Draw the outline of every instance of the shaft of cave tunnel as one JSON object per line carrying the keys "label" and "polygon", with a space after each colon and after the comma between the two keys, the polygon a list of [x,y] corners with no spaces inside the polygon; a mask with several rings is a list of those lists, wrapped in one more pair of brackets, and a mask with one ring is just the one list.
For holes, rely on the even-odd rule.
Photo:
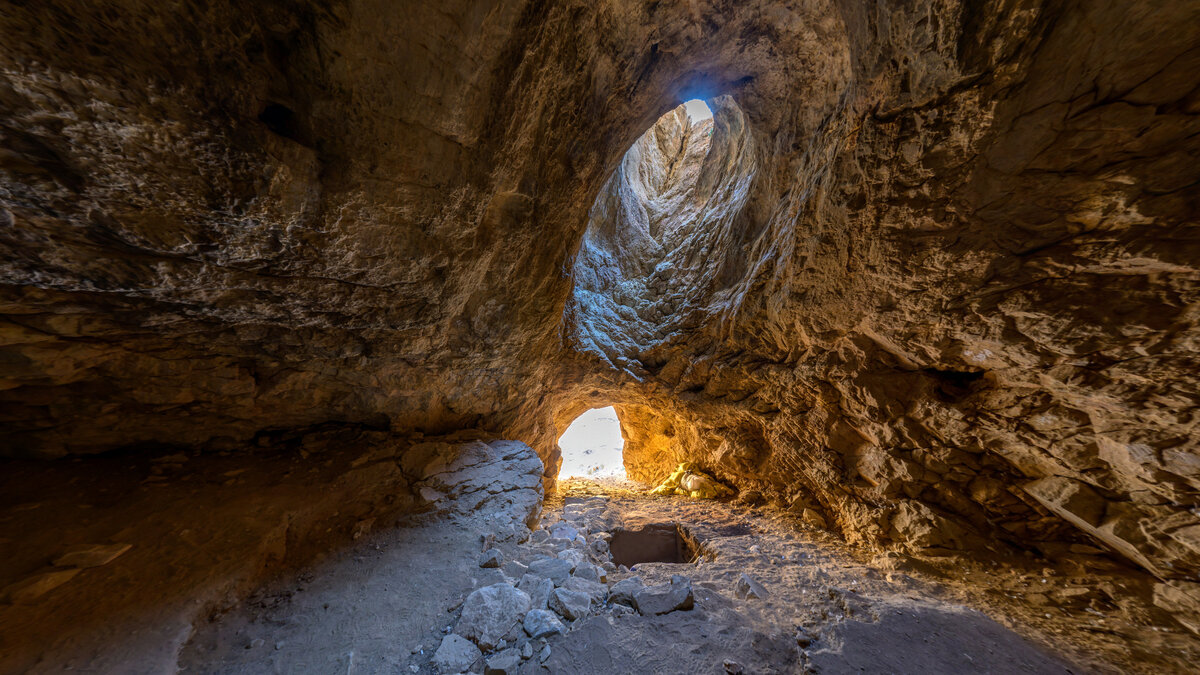
{"label": "shaft of cave tunnel", "polygon": [[562,454],[562,462],[558,478],[626,478],[622,452],[624,445],[619,419],[613,406],[589,409],[577,417],[557,440]]}
{"label": "shaft of cave tunnel", "polygon": [[595,199],[574,266],[574,288],[564,314],[575,350],[598,358],[620,371],[636,372],[641,355],[654,347],[685,336],[703,316],[710,315],[730,289],[721,287],[733,268],[742,269],[746,264],[741,242],[752,234],[745,229],[742,213],[757,174],[757,160],[745,115],[731,95],[721,95],[707,100],[691,99],[664,114],[632,144]]}

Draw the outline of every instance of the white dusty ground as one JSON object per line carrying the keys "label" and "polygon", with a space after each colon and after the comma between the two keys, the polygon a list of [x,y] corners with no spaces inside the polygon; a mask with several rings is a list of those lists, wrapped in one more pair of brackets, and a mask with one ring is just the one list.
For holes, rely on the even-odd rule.
{"label": "white dusty ground", "polygon": [[[164,456],[137,464],[117,455],[81,474],[69,464],[12,463],[3,484],[9,504],[0,520],[0,542],[20,532],[39,532],[39,538],[0,562],[0,579],[62,573],[61,552],[85,544],[121,542],[123,552],[30,599],[0,605],[0,673],[167,673],[343,675],[464,672],[521,673],[941,673],[1188,672],[1199,657],[1190,636],[1160,624],[1147,595],[1152,584],[1114,562],[1109,570],[1061,568],[1035,557],[1010,560],[922,559],[857,549],[770,506],[648,495],[645,486],[619,479],[569,479],[543,504],[540,459],[524,444],[465,435],[400,443],[379,435],[336,432],[294,455]],[[609,557],[611,536],[652,524],[681,525],[699,547],[694,563],[645,563],[621,570]],[[674,574],[681,593],[690,588],[692,606],[658,614],[615,591],[633,577],[671,593]],[[569,614],[573,597],[580,615],[559,617],[564,633],[535,637],[526,632],[526,619]],[[499,623],[483,654],[472,642],[471,616]],[[439,668],[436,652],[444,642],[458,645],[467,662]],[[480,602],[488,593],[500,593],[517,604]],[[745,594],[742,574],[763,591]],[[179,509],[179,494],[189,494],[189,508]],[[332,453],[358,443],[360,452]]]}
{"label": "white dusty ground", "polygon": [[[570,481],[542,515],[539,531],[507,538],[491,536],[484,520],[493,507],[461,513],[457,519],[414,520],[409,527],[374,534],[340,555],[259,591],[249,602],[198,627],[180,661],[181,671],[191,673],[457,673],[457,668],[438,670],[434,652],[442,643],[457,644],[463,615],[482,597],[473,590],[509,582],[527,588],[534,561],[552,557],[571,560],[575,570],[562,588],[597,588],[580,580],[595,572],[606,577],[601,597],[591,603],[587,616],[564,622],[566,633],[531,640],[517,615],[506,618],[504,607],[487,609],[511,625],[504,642],[464,669],[470,672],[524,673],[987,673],[1087,673],[1101,666],[1070,665],[1079,658],[1053,653],[982,613],[959,604],[948,589],[856,561],[818,536],[796,530],[777,514],[747,507],[677,497],[653,498],[631,481]],[[702,554],[696,564],[644,563],[626,571],[615,568],[604,553],[609,534],[618,528],[635,529],[650,523],[680,523],[700,542]],[[616,582],[637,575],[646,585],[667,584],[675,574],[688,577],[695,606],[648,617],[606,595]],[[763,598],[740,597],[737,586],[744,573],[764,588]],[[485,549],[499,551],[499,568],[480,567]]]}

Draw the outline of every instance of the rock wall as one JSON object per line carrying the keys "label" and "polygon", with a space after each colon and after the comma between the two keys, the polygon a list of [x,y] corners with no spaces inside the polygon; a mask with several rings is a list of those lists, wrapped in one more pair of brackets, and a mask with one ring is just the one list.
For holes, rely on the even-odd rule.
{"label": "rock wall", "polygon": [[[115,1],[12,3],[1,19],[0,296],[0,423],[7,455],[50,458],[143,443],[229,449],[268,430],[337,422],[430,433],[470,425],[530,442],[554,476],[557,433],[586,405],[617,403],[635,475],[654,479],[680,458],[826,520],[852,540],[937,549],[1009,544],[1052,552],[1098,541],[1164,579],[1187,580],[1200,570],[1200,461],[1196,447],[1198,98],[1194,41],[1200,2],[1125,3],[802,0],[409,3],[402,12],[383,0],[212,2],[200,7]],[[696,190],[729,208],[660,227],[639,247],[627,230],[586,230],[633,181],[626,152],[661,115],[700,95],[718,112]]]}

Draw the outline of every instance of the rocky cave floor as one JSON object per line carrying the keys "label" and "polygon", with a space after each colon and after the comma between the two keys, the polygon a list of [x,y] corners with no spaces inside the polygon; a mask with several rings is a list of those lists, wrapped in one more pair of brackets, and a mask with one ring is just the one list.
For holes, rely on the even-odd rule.
{"label": "rocky cave floor", "polygon": [[[572,479],[547,501],[538,527],[528,541],[497,541],[463,526],[429,521],[377,535],[330,562],[258,591],[248,603],[198,629],[181,660],[182,671],[208,673],[314,672],[513,673],[987,673],[1186,672],[1200,655],[1191,636],[1175,628],[1153,625],[1148,581],[1116,564],[1106,570],[1067,568],[1034,558],[987,564],[971,560],[864,554],[774,508],[646,495],[646,487],[631,481]],[[681,526],[699,548],[696,563],[640,563],[632,569],[615,566],[608,544],[614,532],[657,525]],[[532,606],[561,622],[562,632],[533,638],[547,629],[521,620],[522,608],[478,590],[498,584],[529,592]],[[642,585],[659,590],[667,598],[659,610],[687,602],[689,588],[692,607],[658,614],[641,606],[631,589]],[[480,622],[493,622],[491,647],[483,651],[459,635]],[[547,559],[566,560],[572,567],[548,565]]]}
{"label": "rocky cave floor", "polygon": [[[78,462],[9,464],[1,481],[8,500],[0,514],[0,540],[23,543],[0,566],[6,601],[0,605],[0,672],[250,673],[841,673],[1187,672],[1200,657],[1196,640],[1151,603],[1153,579],[1107,558],[1082,552],[1058,560],[907,556],[853,547],[773,506],[651,495],[637,482],[572,479],[543,502],[540,461],[525,444],[466,435],[400,440],[344,430],[306,436],[298,450],[210,456],[175,453],[135,460],[121,455]],[[684,561],[617,564],[649,549],[637,532],[682,533],[663,551]]]}

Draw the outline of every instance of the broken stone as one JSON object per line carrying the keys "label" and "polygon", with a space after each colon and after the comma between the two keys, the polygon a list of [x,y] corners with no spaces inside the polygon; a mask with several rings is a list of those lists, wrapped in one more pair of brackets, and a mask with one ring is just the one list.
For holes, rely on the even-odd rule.
{"label": "broken stone", "polygon": [[498,549],[492,548],[484,552],[481,556],[479,562],[479,567],[484,568],[499,568],[504,560],[502,554]]}
{"label": "broken stone", "polygon": [[560,560],[564,560],[570,562],[573,570],[584,562],[584,556],[581,551],[574,549],[568,549],[558,553],[557,556]]}
{"label": "broken stone", "polygon": [[488,658],[486,662],[486,666],[484,671],[485,675],[516,675],[519,671],[521,663],[521,656],[517,649],[511,648],[503,650]]}
{"label": "broken stone", "polygon": [[634,606],[640,614],[647,616],[658,615],[680,610],[691,610],[694,605],[694,598],[690,579],[679,575],[673,575],[670,583],[640,588],[633,593]]}
{"label": "broken stone", "polygon": [[502,568],[505,575],[514,579],[521,579],[528,571],[528,567],[520,562],[515,560],[510,560],[503,563]]}
{"label": "broken stone", "polygon": [[524,631],[533,639],[543,638],[551,635],[565,633],[565,627],[553,612],[543,609],[533,609],[526,614],[523,625]]}
{"label": "broken stone", "polygon": [[[534,652],[533,645],[527,642],[521,646],[521,655],[523,659],[528,659],[532,658]],[[557,617],[554,617],[556,621],[557,621]]]}
{"label": "broken stone", "polygon": [[591,598],[584,593],[563,588],[557,588],[551,595],[549,601],[550,608],[566,619],[571,620],[582,618],[588,614],[591,604]]}
{"label": "broken stone", "polygon": [[536,544],[546,542],[550,537],[549,532],[543,529],[533,530],[529,540]]}
{"label": "broken stone", "polygon": [[531,600],[528,594],[506,583],[498,583],[473,591],[464,601],[461,618],[455,627],[454,632],[473,641],[482,649],[490,650],[496,647],[499,642],[523,617],[530,608]]}
{"label": "broken stone", "polygon": [[564,522],[559,522],[552,526],[549,531],[550,537],[556,539],[574,540],[579,534],[578,529]]}
{"label": "broken stone", "polygon": [[581,563],[576,566],[572,573],[572,577],[583,579],[597,583],[601,582],[602,570],[589,563]]}
{"label": "broken stone", "polygon": [[604,539],[593,539],[589,545],[589,550],[594,557],[602,558],[610,554],[610,545],[608,540]]}
{"label": "broken stone", "polygon": [[635,607],[634,593],[644,587],[644,584],[640,577],[634,576],[619,581],[611,586],[609,598],[611,603],[625,605],[631,607]]}
{"label": "broken stone", "polygon": [[75,548],[60,556],[53,561],[54,565],[60,567],[93,568],[107,564],[132,548],[130,544],[98,544],[84,547]]}
{"label": "broken stone", "polygon": [[577,577],[570,577],[562,586],[563,589],[578,592],[587,595],[592,603],[598,605],[603,605],[608,595],[608,589],[604,584]]}
{"label": "broken stone", "polygon": [[530,596],[532,609],[547,609],[549,596],[554,591],[554,583],[549,579],[529,573],[522,576],[517,588],[525,592]]}
{"label": "broken stone", "polygon": [[743,599],[761,599],[767,597],[768,593],[764,587],[746,573],[742,573],[735,582],[734,587],[734,593],[736,597]]}
{"label": "broken stone", "polygon": [[568,561],[556,558],[541,558],[530,563],[529,568],[530,573],[550,579],[556,586],[560,586],[569,576],[573,567],[572,563]]}
{"label": "broken stone", "polygon": [[460,673],[469,671],[476,662],[482,658],[482,653],[478,647],[470,641],[455,634],[445,636],[432,658],[432,662],[439,673]]}

